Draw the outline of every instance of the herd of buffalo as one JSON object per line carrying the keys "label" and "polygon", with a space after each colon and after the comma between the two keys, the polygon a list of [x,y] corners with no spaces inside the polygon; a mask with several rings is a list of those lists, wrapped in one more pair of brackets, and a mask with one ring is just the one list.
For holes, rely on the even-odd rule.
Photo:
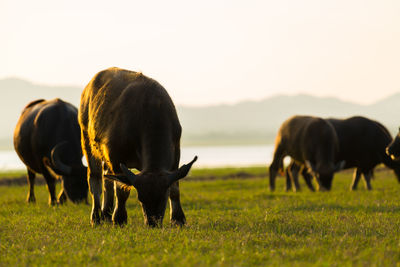
{"label": "herd of buffalo", "polygon": [[[86,201],[89,189],[92,197],[91,224],[99,224],[103,220],[121,225],[127,222],[126,202],[132,187],[136,188],[146,224],[150,226],[161,225],[169,198],[171,224],[184,225],[186,220],[180,201],[179,180],[187,175],[198,156],[187,164],[179,167],[180,155],[180,141],[182,129],[173,102],[165,89],[156,81],[140,73],[116,68],[110,68],[96,74],[82,92],[79,109],[60,99],[48,100],[40,99],[29,103],[23,110],[14,132],[14,146],[17,153],[26,166],[29,189],[27,202],[35,202],[34,183],[36,173],[42,174],[47,184],[51,205],[64,202],[68,199],[76,203]],[[286,189],[300,190],[298,176],[301,174],[310,190],[315,191],[312,181],[316,179],[319,190],[330,190],[334,173],[345,168],[356,168],[351,189],[355,189],[362,174],[368,189],[372,189],[370,182],[375,166],[382,163],[393,170],[400,182],[400,134],[393,140],[387,129],[381,123],[362,117],[353,117],[346,119],[326,119],[308,116],[294,116],[283,123],[277,135],[273,161],[269,169],[270,190],[274,191],[276,175],[284,170],[283,158],[290,155],[291,161],[286,170]],[[61,182],[61,190],[56,198],[55,183],[58,178]],[[86,157],[88,168],[82,164],[82,156]],[[137,169],[141,173],[134,173],[128,169]]]}

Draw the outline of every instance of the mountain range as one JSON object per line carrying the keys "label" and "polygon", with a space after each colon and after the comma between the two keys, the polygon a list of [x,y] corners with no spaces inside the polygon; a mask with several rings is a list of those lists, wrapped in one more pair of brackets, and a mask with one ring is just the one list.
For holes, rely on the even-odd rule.
{"label": "mountain range", "polygon": [[[183,145],[233,145],[256,144],[268,144],[272,143],[281,123],[286,119],[295,114],[342,118],[357,115],[365,116],[379,121],[387,127],[393,134],[397,133],[398,126],[400,126],[400,92],[369,105],[362,105],[344,101],[331,97],[317,97],[309,95],[296,95],[292,96],[282,95],[275,96],[257,101],[245,101],[230,105],[218,105],[198,107],[177,106],[178,115],[183,128],[183,134],[182,141]],[[0,112],[1,116],[0,125],[0,149],[13,149],[12,140],[13,130],[23,108],[30,101],[41,98],[50,99],[58,97],[73,104],[78,106],[82,88],[74,86],[49,86],[35,84],[18,78],[0,79]]]}

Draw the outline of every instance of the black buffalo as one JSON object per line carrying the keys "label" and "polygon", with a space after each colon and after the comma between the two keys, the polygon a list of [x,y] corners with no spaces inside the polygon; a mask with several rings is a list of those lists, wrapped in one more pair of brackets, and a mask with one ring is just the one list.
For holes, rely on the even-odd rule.
{"label": "black buffalo", "polygon": [[303,116],[294,116],[283,123],[276,138],[274,155],[272,164],[270,166],[270,190],[274,192],[275,186],[275,179],[279,170],[283,170],[283,160],[286,156],[290,156],[299,166],[306,166],[309,173],[316,177],[319,184],[323,189],[329,190],[331,186],[331,182],[333,174],[336,170],[340,169],[343,164],[342,162],[336,164],[335,156],[338,150],[338,142],[336,132],[329,122],[319,117]]}
{"label": "black buffalo", "polygon": [[[82,131],[82,144],[88,163],[88,178],[93,201],[92,205],[91,220],[92,224],[98,224],[102,219],[111,220],[116,224],[123,224],[127,222],[127,213],[125,205],[132,187],[136,188],[146,224],[153,226],[161,225],[165,212],[168,195],[170,200],[171,222],[182,226],[186,220],[180,201],[179,180],[186,176],[197,157],[190,163],[179,168],[181,127],[173,102],[167,92],[158,82],[145,76],[141,73],[115,68],[111,68],[97,73],[82,92],[79,114],[79,121]],[[100,210],[100,201],[102,190],[102,180],[104,189],[103,204]],[[135,175],[127,168],[135,168],[141,172]],[[114,200],[114,188],[117,201],[113,212]],[[115,184],[108,179],[120,181]]]}
{"label": "black buffalo", "polygon": [[51,205],[57,203],[57,199],[55,195],[55,185],[56,179],[61,178],[61,191],[58,197],[58,202],[63,203],[68,198],[74,202],[79,202],[87,199],[88,187],[86,176],[86,168],[82,163],[82,152],[80,142],[80,130],[77,118],[77,108],[70,104],[58,99],[48,101],[41,99],[32,102],[27,105],[22,112],[14,132],[14,146],[17,153],[26,166],[28,174],[28,183],[30,188],[27,199],[28,202],[35,202],[34,188],[35,174],[38,173],[43,175],[46,181],[50,196],[49,201]]}
{"label": "black buffalo", "polygon": [[400,161],[400,128],[399,131],[395,138],[392,141],[387,147],[386,150],[386,154],[391,157],[391,159],[396,161],[396,162]]}
{"label": "black buffalo", "polygon": [[[338,137],[339,143],[339,150],[336,159],[346,161],[344,168],[355,168],[351,190],[355,190],[357,186],[362,174],[365,182],[367,190],[372,190],[371,181],[374,168],[381,163],[394,170],[395,174],[400,183],[400,163],[392,160],[386,152],[386,148],[392,140],[392,138],[388,130],[380,123],[361,116],[357,116],[344,119],[327,119],[334,127]],[[299,166],[293,168],[294,172],[293,176],[297,179],[297,174]],[[305,177],[306,181],[308,180],[307,172]]]}

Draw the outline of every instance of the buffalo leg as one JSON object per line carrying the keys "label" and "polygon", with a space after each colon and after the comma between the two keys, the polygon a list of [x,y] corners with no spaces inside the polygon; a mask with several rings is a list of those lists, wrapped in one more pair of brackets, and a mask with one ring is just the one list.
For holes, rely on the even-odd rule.
{"label": "buffalo leg", "polygon": [[278,171],[276,169],[272,169],[270,168],[269,174],[270,190],[271,192],[275,191],[275,181]]}
{"label": "buffalo leg", "polygon": [[104,188],[103,194],[102,213],[102,220],[106,220],[111,222],[112,218],[112,215],[114,207],[114,182],[103,178],[103,190]]}
{"label": "buffalo leg", "polygon": [[101,209],[101,205],[100,207],[101,202],[102,186],[102,169],[101,165],[95,159],[92,154],[90,145],[88,137],[86,131],[81,132],[82,140],[81,138],[82,147],[86,157],[88,164],[88,169],[87,173],[89,189],[92,197],[92,209],[90,218],[92,226],[100,223],[101,215],[100,217]]}
{"label": "buffalo leg", "polygon": [[301,189],[298,176],[299,176],[300,166],[295,163],[292,163],[291,170],[291,177],[294,184],[295,185],[294,189],[295,193],[297,191],[301,191]]}
{"label": "buffalo leg", "polygon": [[169,190],[170,204],[170,218],[171,224],[173,224],[181,226],[185,224],[186,223],[186,219],[183,210],[181,206],[180,197],[179,182],[177,181],[171,185]]}
{"label": "buffalo leg", "polygon": [[311,191],[314,192],[315,192],[315,189],[313,183],[312,184],[313,177],[307,170],[306,168],[303,168],[302,173],[304,179],[306,183],[306,184]]}
{"label": "buffalo leg", "polygon": [[293,192],[300,191],[301,189],[298,179],[299,169],[300,169],[298,165],[292,161],[286,169],[286,191],[289,191],[292,187],[292,183],[294,184],[293,191]]}
{"label": "buffalo leg", "polygon": [[292,178],[291,175],[290,164],[286,169],[285,173],[286,177],[286,191],[289,192],[292,188],[292,180],[291,182]]}
{"label": "buffalo leg", "polygon": [[367,171],[369,172],[364,172],[363,174],[365,185],[367,189],[368,190],[372,190],[371,181],[372,175],[372,171]]}
{"label": "buffalo leg", "polygon": [[29,187],[29,189],[27,197],[27,202],[34,202],[36,201],[34,191],[35,175],[36,174],[28,169],[27,171],[28,175],[27,176],[27,180]]}
{"label": "buffalo leg", "polygon": [[100,207],[102,189],[101,180],[95,175],[90,174],[89,180],[88,182],[90,190],[92,197],[92,202],[91,221],[91,225],[100,224],[100,219],[101,219],[100,215],[101,211],[101,205]]}
{"label": "buffalo leg", "polygon": [[[186,218],[181,205],[180,199],[180,195],[179,182],[177,181],[170,186],[169,191],[170,213],[170,220],[171,224],[182,226],[186,223]],[[180,148],[178,145],[175,150],[176,154],[175,155],[175,160],[173,168],[173,170],[177,170],[179,168],[180,154]]]}
{"label": "buffalo leg", "polygon": [[395,172],[395,177],[396,177],[398,182],[400,183],[400,168],[396,167],[394,169],[393,167],[394,174]]}
{"label": "buffalo leg", "polygon": [[58,197],[58,203],[60,204],[64,204],[66,202],[67,198],[65,191],[62,189],[59,194]]}
{"label": "buffalo leg", "polygon": [[394,168],[393,167],[394,174],[395,172],[395,177],[396,177],[398,182],[400,183],[400,168],[396,168],[398,167]]}
{"label": "buffalo leg", "polygon": [[120,187],[117,183],[114,184],[116,195],[116,203],[113,215],[112,216],[112,220],[114,224],[118,225],[122,225],[127,223],[127,217],[126,202],[128,198],[130,193],[130,189]]}
{"label": "buffalo leg", "polygon": [[270,187],[270,191],[274,191],[275,189],[275,182],[276,176],[279,170],[283,168],[283,160],[285,156],[284,154],[284,150],[281,144],[278,144],[275,150],[274,154],[273,161],[270,166],[269,171],[269,177]]}
{"label": "buffalo leg", "polygon": [[47,186],[49,193],[49,205],[53,205],[57,204],[57,200],[55,190],[56,189],[55,182],[55,178],[51,176],[49,172],[44,168],[43,173],[44,179],[46,180]]}
{"label": "buffalo leg", "polygon": [[357,186],[361,176],[361,172],[358,168],[354,171],[352,184],[350,190],[356,190],[357,188]]}

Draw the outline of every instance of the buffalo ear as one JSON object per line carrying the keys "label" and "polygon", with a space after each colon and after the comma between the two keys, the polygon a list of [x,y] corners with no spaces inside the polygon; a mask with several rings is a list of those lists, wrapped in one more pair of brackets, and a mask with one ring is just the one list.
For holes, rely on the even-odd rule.
{"label": "buffalo ear", "polygon": [[196,155],[193,160],[190,163],[186,164],[179,168],[179,169],[168,176],[168,185],[170,185],[175,182],[182,178],[186,177],[191,168],[193,164],[198,158]]}
{"label": "buffalo ear", "polygon": [[53,168],[51,161],[48,157],[43,157],[42,161],[45,167],[50,174],[52,176],[58,179],[62,176],[56,172]]}

